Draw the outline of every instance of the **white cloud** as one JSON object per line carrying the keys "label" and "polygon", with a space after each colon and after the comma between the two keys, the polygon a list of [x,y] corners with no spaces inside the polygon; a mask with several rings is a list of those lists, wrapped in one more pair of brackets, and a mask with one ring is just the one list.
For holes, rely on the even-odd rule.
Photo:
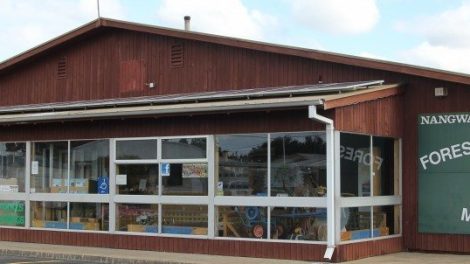
{"label": "white cloud", "polygon": [[372,59],[381,60],[391,60],[387,58],[382,56],[365,51],[361,52],[356,56]]}
{"label": "white cloud", "polygon": [[400,60],[404,61],[408,63],[424,65],[437,68],[454,71],[470,73],[470,64],[466,58],[470,58],[470,1],[463,1],[459,7],[442,12],[434,15],[421,17],[415,19],[411,21],[402,21],[396,24],[396,29],[403,32],[413,34],[422,37],[423,41],[418,45],[410,49],[400,52]]}
{"label": "white cloud", "polygon": [[184,24],[183,17],[187,15],[191,16],[191,30],[227,36],[238,37],[252,39],[263,40],[270,27],[275,27],[277,20],[273,17],[263,13],[258,10],[249,9],[239,0],[227,0],[223,1],[217,0],[200,0],[196,1],[186,0],[164,0],[157,12],[157,17],[163,25],[182,29]]}
{"label": "white cloud", "polygon": [[321,31],[332,34],[358,34],[367,32],[373,29],[379,19],[379,11],[375,1],[371,0],[290,0],[292,7],[293,13],[293,17],[298,20],[301,24],[314,30]]}
{"label": "white cloud", "polygon": [[[0,0],[0,23],[2,26],[0,29],[0,61],[26,50],[75,28],[94,19],[97,17],[96,4],[96,0],[59,1],[55,0],[23,0],[19,1],[13,0]],[[119,0],[101,0],[100,3],[102,16],[117,18],[124,18],[125,14],[124,10]]]}
{"label": "white cloud", "polygon": [[470,47],[466,48],[454,48],[446,46],[441,46],[433,45],[427,42],[423,42],[417,47],[401,52],[400,56],[402,61],[413,64],[418,64],[450,71],[470,73],[470,64],[466,58],[470,58]]}
{"label": "white cloud", "polygon": [[470,20],[470,1],[464,1],[458,8],[445,11],[436,15],[420,17],[412,21],[406,22],[399,22],[396,27],[400,31],[417,34],[425,38],[430,45],[435,46],[442,46],[442,45],[459,48],[470,46]]}

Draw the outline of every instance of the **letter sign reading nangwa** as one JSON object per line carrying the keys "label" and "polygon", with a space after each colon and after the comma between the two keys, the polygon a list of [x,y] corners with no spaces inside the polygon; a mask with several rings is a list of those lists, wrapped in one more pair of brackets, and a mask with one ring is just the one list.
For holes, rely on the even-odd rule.
{"label": "letter sign reading nangwa", "polygon": [[418,232],[427,233],[470,234],[470,117],[470,113],[439,113],[437,114],[425,114],[418,116],[418,129],[419,149],[417,158],[419,187],[418,192]]}

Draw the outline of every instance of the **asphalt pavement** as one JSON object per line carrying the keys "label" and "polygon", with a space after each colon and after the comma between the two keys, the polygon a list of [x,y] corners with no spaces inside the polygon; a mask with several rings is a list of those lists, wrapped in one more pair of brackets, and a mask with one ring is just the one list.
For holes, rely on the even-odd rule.
{"label": "asphalt pavement", "polygon": [[18,256],[4,255],[0,255],[0,263],[3,264],[33,264],[35,263],[40,264],[40,263],[47,264],[98,264],[98,262],[78,261],[61,260],[55,259],[46,258],[42,258]]}

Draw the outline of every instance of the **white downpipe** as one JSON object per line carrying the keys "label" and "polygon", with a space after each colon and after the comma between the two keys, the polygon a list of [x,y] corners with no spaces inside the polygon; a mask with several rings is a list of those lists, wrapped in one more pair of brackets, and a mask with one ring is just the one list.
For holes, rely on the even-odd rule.
{"label": "white downpipe", "polygon": [[326,148],[327,174],[327,242],[327,248],[323,258],[331,260],[336,246],[335,239],[336,235],[335,218],[335,185],[334,168],[335,170],[334,161],[334,124],[333,120],[318,114],[316,105],[309,105],[309,118],[320,122],[326,124],[326,142],[327,150]]}

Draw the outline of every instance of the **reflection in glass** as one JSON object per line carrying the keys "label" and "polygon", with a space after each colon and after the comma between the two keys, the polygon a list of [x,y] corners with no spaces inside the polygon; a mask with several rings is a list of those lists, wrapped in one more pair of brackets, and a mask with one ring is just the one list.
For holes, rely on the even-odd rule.
{"label": "reflection in glass", "polygon": [[0,201],[0,226],[25,226],[25,202],[23,201]]}
{"label": "reflection in glass", "polygon": [[324,132],[310,132],[306,133],[294,133],[272,134],[271,137],[271,196],[324,196],[326,193],[326,145]]}
{"label": "reflection in glass", "polygon": [[340,138],[340,155],[341,177],[341,192],[342,196],[371,196],[370,175],[371,158],[370,151],[370,138],[369,136],[341,133]]}
{"label": "reflection in glass", "polygon": [[97,187],[98,180],[108,182],[109,184],[109,175],[108,171],[109,165],[109,140],[98,140],[96,141],[71,141],[71,161],[70,184],[70,193],[98,193],[98,185]]}
{"label": "reflection in glass", "polygon": [[116,190],[118,194],[124,194],[147,195],[153,195],[158,194],[158,164],[123,164],[117,165],[116,172],[116,183],[117,187]]}
{"label": "reflection in glass", "polygon": [[206,138],[177,138],[173,139],[162,139],[162,159],[205,159],[207,150],[207,142]]}
{"label": "reflection in glass", "polygon": [[52,193],[66,193],[68,184],[67,180],[68,174],[68,142],[38,142],[32,143],[31,160],[31,193],[37,192]]}
{"label": "reflection in glass", "polygon": [[276,207],[271,212],[271,238],[274,239],[301,240],[322,241],[326,241],[327,235],[326,208],[300,208]]}
{"label": "reflection in glass", "polygon": [[116,208],[116,230],[119,231],[135,232],[158,233],[158,204],[118,204]]}
{"label": "reflection in glass", "polygon": [[[206,163],[194,163],[174,164],[164,163],[161,164],[162,170],[161,174],[162,178],[162,191],[163,195],[208,195],[208,168]],[[168,166],[170,168],[165,168],[164,166]]]}
{"label": "reflection in glass", "polygon": [[162,205],[162,233],[178,234],[187,235],[207,235],[208,225],[207,209],[207,205]]}
{"label": "reflection in glass", "polygon": [[248,196],[252,195],[263,196],[267,196],[267,159],[268,155],[267,150],[267,134],[248,134],[246,135],[220,135],[216,137],[216,149],[218,156],[218,170],[216,173],[217,195],[236,196]]}
{"label": "reflection in glass", "polygon": [[340,227],[341,229],[341,241],[350,240],[365,239],[371,237],[371,207],[350,207],[348,208],[342,208],[341,211]]}
{"label": "reflection in glass", "polygon": [[69,229],[82,230],[109,230],[109,211],[108,204],[92,203],[70,203],[70,218]]}
{"label": "reflection in glass", "polygon": [[24,192],[25,185],[25,181],[26,145],[25,143],[0,143],[0,192]]}
{"label": "reflection in glass", "polygon": [[373,207],[373,213],[374,215],[373,220],[373,224],[374,228],[373,235],[374,237],[385,236],[389,235],[400,234],[400,205],[391,205],[389,206],[379,206]]}
{"label": "reflection in glass", "polygon": [[31,226],[37,228],[46,228],[67,229],[67,202],[51,202],[35,201],[31,203]]}
{"label": "reflection in glass", "polygon": [[396,141],[392,138],[378,137],[373,137],[373,162],[373,184],[374,182],[373,191],[373,195],[377,196],[384,195],[399,195],[398,169],[398,165],[395,158],[395,153],[398,153],[398,145]]}
{"label": "reflection in glass", "polygon": [[149,159],[157,159],[157,140],[154,139],[150,140],[116,140],[116,160],[126,160]]}
{"label": "reflection in glass", "polygon": [[224,237],[259,238],[257,239],[267,238],[267,207],[243,206],[217,206],[218,218],[218,235]]}

